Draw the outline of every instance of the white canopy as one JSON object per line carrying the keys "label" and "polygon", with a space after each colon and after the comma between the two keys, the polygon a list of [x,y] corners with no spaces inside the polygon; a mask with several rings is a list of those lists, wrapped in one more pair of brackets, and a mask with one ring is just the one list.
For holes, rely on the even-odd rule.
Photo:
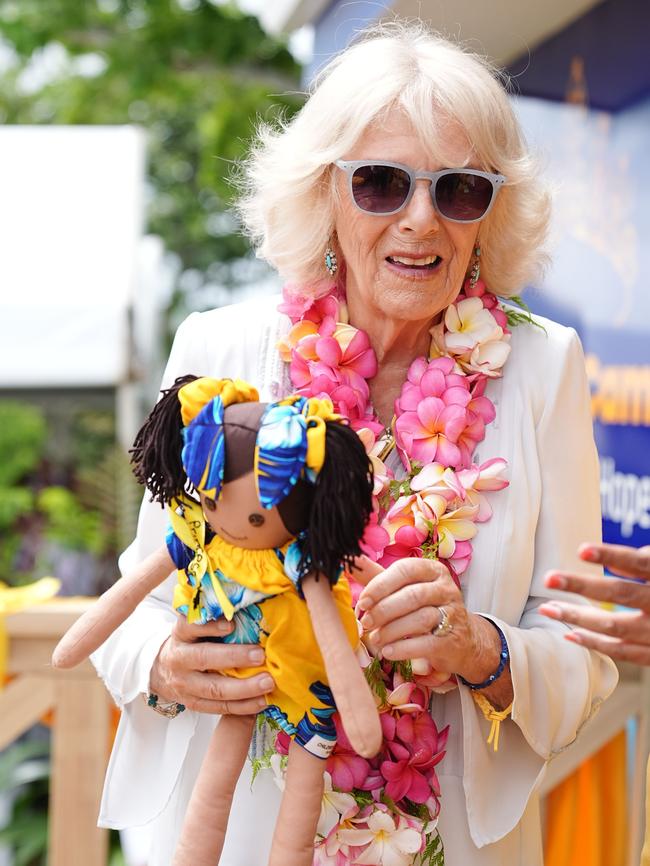
{"label": "white canopy", "polygon": [[154,238],[142,239],[145,154],[144,132],[134,127],[101,127],[9,126],[0,128],[0,388],[114,386],[127,380],[136,354],[147,357],[151,349],[151,324],[161,302],[153,297],[161,265],[162,245]]}

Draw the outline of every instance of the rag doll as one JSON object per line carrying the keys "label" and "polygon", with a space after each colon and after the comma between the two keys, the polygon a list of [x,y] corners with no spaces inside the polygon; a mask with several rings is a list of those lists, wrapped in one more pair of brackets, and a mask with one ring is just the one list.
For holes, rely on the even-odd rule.
{"label": "rag doll", "polygon": [[[358,753],[369,758],[380,750],[381,732],[376,706],[354,653],[359,634],[343,569],[361,552],[359,542],[372,508],[372,475],[360,438],[332,410],[330,400],[293,396],[272,404],[259,403],[256,390],[244,382],[184,376],[161,396],[136,438],[132,456],[137,478],[169,513],[167,542],[106,592],[63,638],[52,656],[55,667],[73,667],[95,650],[152,590],[177,568],[173,607],[194,624],[224,616],[233,621],[234,631],[225,640],[261,644],[265,651],[265,666],[227,671],[241,678],[267,669],[276,681],[263,712],[291,737],[285,788],[269,860],[271,866],[311,866],[315,833],[322,800],[324,761],[335,746],[334,712],[338,710],[345,732]],[[216,866],[221,854],[235,785],[247,756],[256,716],[223,716],[216,727],[194,789],[173,860],[174,866]]]}

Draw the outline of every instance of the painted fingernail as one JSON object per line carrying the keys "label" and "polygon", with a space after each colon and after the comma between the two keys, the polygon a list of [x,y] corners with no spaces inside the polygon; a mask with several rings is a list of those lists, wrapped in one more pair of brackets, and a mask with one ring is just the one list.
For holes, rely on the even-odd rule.
{"label": "painted fingernail", "polygon": [[271,691],[274,687],[274,682],[272,678],[268,675],[263,675],[258,681],[259,686],[265,691]]}
{"label": "painted fingernail", "polygon": [[560,618],[562,613],[562,608],[558,605],[554,603],[550,602],[551,603],[545,603],[540,606],[540,612],[552,618]]}
{"label": "painted fingernail", "polygon": [[582,645],[583,641],[581,635],[575,632],[570,632],[565,635],[565,639],[571,642]]}
{"label": "painted fingernail", "polygon": [[550,588],[561,589],[565,589],[567,585],[567,581],[564,577],[558,574],[551,574],[546,577],[546,586]]}
{"label": "painted fingernail", "polygon": [[392,658],[392,657],[394,653],[394,649],[391,644],[383,647],[382,652],[383,656],[388,659]]}
{"label": "painted fingernail", "polygon": [[595,548],[588,545],[584,545],[580,547],[579,553],[582,559],[588,561],[598,561],[598,552]]}
{"label": "painted fingernail", "polygon": [[255,664],[259,664],[263,663],[265,656],[264,651],[258,648],[249,651],[248,655],[249,661]]}

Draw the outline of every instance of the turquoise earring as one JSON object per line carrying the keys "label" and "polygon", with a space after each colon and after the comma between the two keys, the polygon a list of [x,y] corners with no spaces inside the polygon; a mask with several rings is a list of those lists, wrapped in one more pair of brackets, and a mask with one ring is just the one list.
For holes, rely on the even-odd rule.
{"label": "turquoise earring", "polygon": [[328,245],[326,249],[324,254],[325,266],[329,274],[333,277],[336,273],[338,269],[337,257],[335,251]]}

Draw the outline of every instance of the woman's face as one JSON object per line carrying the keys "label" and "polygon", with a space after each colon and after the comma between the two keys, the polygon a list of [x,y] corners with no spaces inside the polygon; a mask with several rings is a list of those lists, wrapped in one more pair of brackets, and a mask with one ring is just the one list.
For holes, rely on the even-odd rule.
{"label": "woman's face", "polygon": [[[394,215],[382,216],[364,213],[357,208],[351,199],[346,174],[341,169],[333,168],[338,174],[340,205],[335,221],[338,245],[346,264],[346,290],[352,314],[362,306],[371,313],[402,321],[429,321],[453,301],[461,289],[477,238],[479,223],[461,224],[441,218],[432,205],[429,180],[417,180],[415,191],[407,207]],[[397,113],[393,119],[370,127],[354,148],[343,156],[345,160],[370,160],[398,162],[417,170],[433,171],[467,165],[479,167],[471,158],[471,149],[459,128],[450,124],[446,144],[455,161],[444,166],[426,150],[403,115]],[[395,259],[418,260],[437,257],[435,264],[415,268]]]}

